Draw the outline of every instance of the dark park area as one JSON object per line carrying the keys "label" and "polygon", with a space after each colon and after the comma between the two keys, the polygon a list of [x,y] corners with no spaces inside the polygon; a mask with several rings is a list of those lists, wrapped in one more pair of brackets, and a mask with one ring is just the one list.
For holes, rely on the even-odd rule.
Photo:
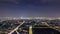
{"label": "dark park area", "polygon": [[58,31],[51,28],[33,28],[32,31],[33,29],[33,34],[60,34],[60,32],[58,32]]}

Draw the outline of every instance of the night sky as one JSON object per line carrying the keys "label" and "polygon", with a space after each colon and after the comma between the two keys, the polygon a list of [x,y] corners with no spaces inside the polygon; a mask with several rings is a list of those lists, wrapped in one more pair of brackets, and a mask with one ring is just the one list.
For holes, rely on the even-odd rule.
{"label": "night sky", "polygon": [[25,17],[30,16],[34,16],[47,17],[60,17],[60,0],[0,0],[0,16],[5,16],[3,17],[7,16],[11,16],[9,17],[14,16],[16,17],[21,16]]}

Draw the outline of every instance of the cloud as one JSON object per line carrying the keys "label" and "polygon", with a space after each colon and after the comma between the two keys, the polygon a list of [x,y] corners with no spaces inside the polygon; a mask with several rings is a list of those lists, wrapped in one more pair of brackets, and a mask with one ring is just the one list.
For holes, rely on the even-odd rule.
{"label": "cloud", "polygon": [[11,2],[11,4],[15,4],[24,5],[40,5],[38,6],[43,5],[54,5],[55,3],[55,5],[60,3],[60,0],[0,0],[1,3],[1,1],[4,2]]}
{"label": "cloud", "polygon": [[11,2],[17,4],[19,3],[15,0],[0,0],[0,2]]}

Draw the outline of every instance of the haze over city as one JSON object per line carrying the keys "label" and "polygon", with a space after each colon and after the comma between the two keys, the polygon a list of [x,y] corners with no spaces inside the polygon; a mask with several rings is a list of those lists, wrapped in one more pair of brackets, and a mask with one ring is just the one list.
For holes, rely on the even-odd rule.
{"label": "haze over city", "polygon": [[0,34],[60,34],[60,0],[0,0]]}

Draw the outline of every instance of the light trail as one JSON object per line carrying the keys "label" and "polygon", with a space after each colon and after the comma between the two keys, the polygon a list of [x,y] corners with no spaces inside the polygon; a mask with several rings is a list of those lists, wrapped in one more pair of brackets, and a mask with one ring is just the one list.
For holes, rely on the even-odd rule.
{"label": "light trail", "polygon": [[24,20],[22,23],[9,33],[7,34],[11,34],[15,31],[17,31],[20,26],[26,22]]}

